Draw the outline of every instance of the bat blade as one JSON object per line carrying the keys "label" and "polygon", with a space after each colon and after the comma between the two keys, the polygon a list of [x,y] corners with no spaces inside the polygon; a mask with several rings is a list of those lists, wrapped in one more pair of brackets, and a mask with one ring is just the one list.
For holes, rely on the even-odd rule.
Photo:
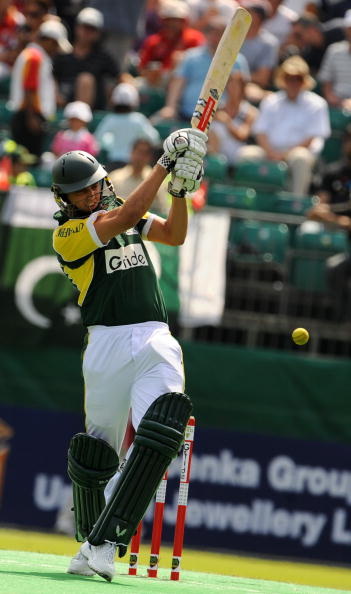
{"label": "bat blade", "polygon": [[244,41],[251,24],[251,15],[243,7],[238,7],[223,34],[218,45],[202,87],[191,121],[191,126],[206,132],[210,125],[226,85],[240,49]]}
{"label": "bat blade", "polygon": [[[191,126],[207,133],[207,131],[211,123],[237,57],[251,24],[251,15],[243,7],[238,7],[223,33],[211,62],[210,66],[202,87],[191,121]],[[180,179],[175,179],[173,183],[173,190],[177,192],[181,190],[183,181]]]}

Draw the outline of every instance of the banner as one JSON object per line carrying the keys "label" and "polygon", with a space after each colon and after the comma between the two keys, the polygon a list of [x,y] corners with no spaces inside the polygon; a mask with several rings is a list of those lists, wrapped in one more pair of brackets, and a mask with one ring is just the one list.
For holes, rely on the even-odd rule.
{"label": "banner", "polygon": [[[185,535],[185,546],[243,552],[250,554],[349,564],[351,536],[351,447],[332,443],[263,436],[198,427],[195,431],[195,436]],[[26,527],[52,529],[63,501],[67,500],[71,489],[66,470],[67,444],[74,433],[83,430],[83,420],[80,415],[0,406],[0,452],[6,450],[6,460],[0,459],[0,475],[3,488],[0,516],[0,523]],[[164,542],[172,542],[177,509],[177,501],[180,471],[180,458],[170,466],[164,517]],[[152,508],[145,517],[145,538],[150,540],[152,524]]]}
{"label": "banner", "polygon": [[[56,225],[53,215],[57,208],[49,189],[21,187],[14,186],[5,200],[1,214],[0,239],[0,297],[2,305],[0,320],[2,331],[0,335],[0,344],[9,345],[64,344],[80,345],[83,332],[81,325],[76,291],[68,279],[63,275],[52,247],[52,233]],[[169,312],[177,313],[179,308],[178,285],[178,251],[176,247],[145,242],[154,264]]]}

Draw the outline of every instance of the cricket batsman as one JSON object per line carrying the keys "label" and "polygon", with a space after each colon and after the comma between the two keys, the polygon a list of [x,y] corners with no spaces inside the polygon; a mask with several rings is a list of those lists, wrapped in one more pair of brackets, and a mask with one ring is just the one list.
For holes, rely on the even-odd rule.
{"label": "cricket batsman", "polygon": [[[60,210],[55,215],[58,225],[53,234],[53,246],[63,271],[77,289],[83,324],[87,331],[82,366],[85,388],[85,419],[86,431],[72,436],[68,452],[68,472],[73,484],[74,513],[77,541],[83,544],[71,561],[67,572],[87,576],[98,574],[110,582],[115,574],[114,562],[116,551],[122,557],[168,466],[181,447],[185,429],[192,410],[191,400],[184,392],[184,378],[181,347],[169,331],[165,304],[152,263],[144,244],[145,240],[177,246],[184,242],[187,230],[187,215],[186,194],[199,188],[202,179],[207,137],[205,133],[190,128],[179,130],[169,135],[163,144],[164,152],[147,178],[124,200],[117,195],[105,169],[94,157],[83,151],[74,151],[63,154],[54,164],[52,190]],[[169,186],[172,202],[167,219],[148,213],[157,191],[170,171],[171,175]],[[130,411],[136,438],[128,451],[121,473],[119,457]]]}

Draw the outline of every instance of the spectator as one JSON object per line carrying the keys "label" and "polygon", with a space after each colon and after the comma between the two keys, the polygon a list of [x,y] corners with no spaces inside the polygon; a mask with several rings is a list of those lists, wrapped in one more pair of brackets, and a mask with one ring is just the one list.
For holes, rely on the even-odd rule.
{"label": "spectator", "polygon": [[49,18],[57,18],[50,14],[49,11],[50,3],[45,0],[27,0],[24,7],[24,13],[25,21],[21,33],[21,40],[24,45],[32,41],[34,41],[39,28],[42,23]]}
{"label": "spectator", "polygon": [[[351,176],[351,131],[350,126],[346,131],[343,139],[342,158],[340,162],[325,174],[316,193],[320,198],[320,203],[311,209],[307,214],[308,219],[319,222],[333,229],[346,230],[351,246],[351,207],[350,198]],[[351,257],[349,253],[331,256],[327,261],[327,276],[329,288],[333,298],[336,318],[339,322],[351,314],[351,305],[349,283],[351,276]]]}
{"label": "spectator", "polygon": [[9,152],[11,163],[11,170],[10,181],[11,185],[15,185],[35,187],[37,185],[34,177],[29,168],[35,164],[36,164],[36,160],[35,156],[30,154],[25,148],[19,145],[15,145],[14,149]]}
{"label": "spectator", "polygon": [[[143,181],[144,181],[151,171],[154,158],[154,146],[149,140],[143,139],[137,139],[133,144],[129,163],[123,167],[112,171],[109,176],[116,190],[117,194],[123,198],[127,198],[136,187]],[[155,197],[151,210],[155,210],[157,214],[163,215],[167,213],[169,209],[169,203],[167,189],[167,185],[164,181]]]}
{"label": "spectator", "polygon": [[11,77],[10,100],[10,108],[14,112],[11,122],[12,137],[18,143],[25,146],[32,154],[39,156],[41,155],[46,132],[46,122],[54,117],[56,113],[55,83],[52,72],[52,57],[60,51],[65,52],[70,51],[71,47],[67,37],[67,30],[58,20],[47,20],[39,28],[36,41],[28,45],[19,55],[13,67]]}
{"label": "spectator", "polygon": [[230,111],[227,109],[218,110],[209,132],[208,153],[220,153],[226,156],[229,165],[234,165],[237,161],[240,150],[247,142],[252,132],[252,127],[259,111],[245,99],[245,90],[246,80],[242,75],[237,81],[236,85],[240,88],[235,104]]}
{"label": "spectator", "polygon": [[222,16],[229,22],[232,17],[234,11],[238,4],[235,0],[188,0],[187,2],[189,9],[189,22],[191,26],[200,30],[205,31],[212,17],[217,16]]}
{"label": "spectator", "polygon": [[79,101],[68,103],[63,111],[63,115],[67,122],[68,129],[57,132],[53,140],[52,147],[53,154],[58,157],[66,152],[74,150],[83,150],[95,156],[99,153],[99,147],[94,135],[90,133],[86,126],[92,119],[92,112],[90,106],[86,103]]}
{"label": "spectator", "polygon": [[113,108],[113,112],[106,115],[101,121],[95,131],[95,136],[102,150],[106,152],[107,161],[106,165],[109,171],[115,168],[124,166],[129,162],[131,153],[132,146],[136,139],[144,138],[149,140],[153,145],[157,145],[160,141],[159,134],[146,117],[137,110],[139,106],[139,97],[137,89],[132,85],[128,83],[119,83],[112,92],[111,101]]}
{"label": "spectator", "polygon": [[277,39],[279,46],[283,44],[291,33],[292,24],[298,20],[298,13],[292,9],[287,7],[281,0],[269,0],[271,7],[271,15],[265,22],[262,30],[267,31]]}
{"label": "spectator", "polygon": [[351,112],[351,8],[345,14],[343,22],[346,40],[331,44],[325,53],[320,70],[318,74],[318,80],[321,82],[323,95],[331,107],[345,108]]}
{"label": "spectator", "polygon": [[329,21],[343,17],[350,4],[349,0],[317,0],[318,11],[318,15],[321,21],[325,22]]}
{"label": "spectator", "polygon": [[101,43],[104,21],[102,13],[94,8],[84,8],[78,13],[74,32],[73,49],[68,55],[57,55],[54,61],[54,75],[57,82],[59,95],[59,104],[63,106],[72,101],[79,100],[89,104],[92,109],[106,109],[109,92],[118,80],[119,71],[112,57],[101,48]]}
{"label": "spectator", "polygon": [[295,54],[299,54],[308,64],[312,75],[316,76],[320,67],[324,54],[328,46],[333,43],[344,39],[343,29],[338,24],[330,26],[320,22],[318,16],[311,13],[306,12],[294,23],[291,34],[286,43],[286,49],[289,54],[291,46]]}
{"label": "spectator", "polygon": [[246,38],[240,52],[247,58],[251,76],[251,82],[247,90],[249,99],[258,103],[264,95],[264,91],[271,85],[272,73],[278,62],[279,44],[275,37],[268,32],[263,28],[265,23],[271,14],[271,7],[268,0],[242,0],[241,5],[248,10],[252,17],[252,23]]}
{"label": "spectator", "polygon": [[[218,44],[226,26],[227,22],[223,17],[213,17],[207,27],[206,32],[207,44],[187,51],[183,59],[172,75],[167,92],[166,105],[157,115],[158,118],[176,118],[189,121],[192,116],[200,91]],[[241,54],[239,54],[226,88],[226,92],[222,98],[222,106],[226,103],[231,104],[235,104],[238,91],[235,83],[237,76],[244,74],[245,78],[249,78],[249,71],[246,60]]]}
{"label": "spectator", "polygon": [[128,68],[128,63],[129,53],[136,40],[143,36],[145,25],[145,8],[146,0],[90,0],[87,4],[92,7],[97,8],[102,12],[105,21],[104,32],[104,36],[102,41],[104,49],[111,55],[115,57],[118,63],[118,68],[120,72],[125,72]]}
{"label": "spectator", "polygon": [[266,97],[261,103],[258,117],[253,127],[254,132],[258,146],[249,146],[241,148],[240,159],[247,160],[268,159],[274,161],[286,161],[289,167],[291,182],[291,191],[297,195],[305,195],[309,192],[313,169],[317,158],[324,145],[324,139],[330,135],[330,127],[327,103],[323,98],[310,90],[314,85],[314,81],[310,75],[307,63],[299,56],[292,56],[283,62],[277,71],[275,82],[277,88],[281,90]]}
{"label": "spectator", "polygon": [[164,0],[160,7],[161,27],[159,32],[146,38],[140,50],[140,56],[139,71],[142,77],[145,75],[145,70],[152,64],[158,63],[164,83],[168,82],[169,73],[175,68],[185,50],[201,45],[205,43],[205,38],[201,32],[195,29],[190,28],[187,21],[189,12],[186,3],[175,0]]}
{"label": "spectator", "polygon": [[18,36],[20,28],[24,25],[25,20],[23,14],[19,11],[11,0],[1,0],[0,5],[0,79],[7,79],[10,75],[13,64],[19,53],[20,49]]}

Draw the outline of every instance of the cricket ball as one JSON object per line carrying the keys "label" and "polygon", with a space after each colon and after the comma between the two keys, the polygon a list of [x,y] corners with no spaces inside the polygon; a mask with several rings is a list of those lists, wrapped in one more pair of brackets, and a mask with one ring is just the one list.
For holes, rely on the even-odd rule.
{"label": "cricket ball", "polygon": [[304,328],[296,328],[292,333],[292,338],[295,344],[299,345],[303,345],[307,343],[309,339],[309,332]]}

